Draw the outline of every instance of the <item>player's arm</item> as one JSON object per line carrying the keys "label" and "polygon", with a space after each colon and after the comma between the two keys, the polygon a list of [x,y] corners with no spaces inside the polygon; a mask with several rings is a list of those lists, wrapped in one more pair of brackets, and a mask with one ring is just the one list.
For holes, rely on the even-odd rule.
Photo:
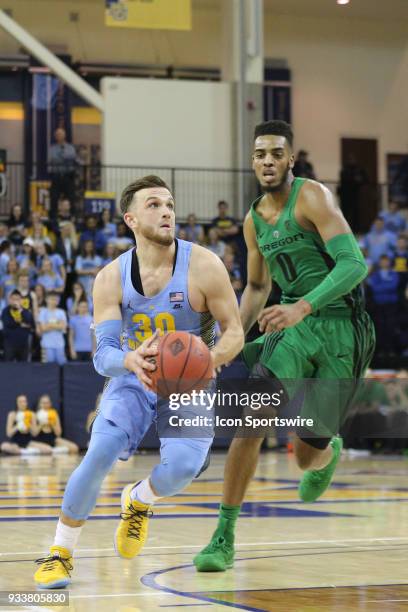
{"label": "player's arm", "polygon": [[335,263],[332,269],[323,281],[293,305],[281,305],[272,307],[269,312],[260,323],[262,329],[281,329],[295,325],[309,314],[325,306],[331,302],[348,293],[367,276],[368,269],[361,251],[355,238],[341,211],[336,204],[330,191],[320,183],[308,182],[299,204],[299,212],[307,221],[313,224],[325,243],[326,250]]}
{"label": "player's arm", "polygon": [[303,201],[302,212],[307,219],[313,223],[324,242],[327,251],[335,263],[334,267],[323,281],[311,291],[303,297],[303,300],[310,304],[312,311],[318,310],[334,300],[348,293],[367,276],[368,269],[360,248],[350,228],[341,211],[334,201],[334,197],[328,189],[319,183],[311,183],[308,187],[307,196]]}
{"label": "player's arm", "polygon": [[244,341],[244,335],[240,319],[237,300],[226,269],[221,260],[210,251],[196,246],[200,249],[199,256],[194,258],[194,278],[197,279],[199,289],[205,298],[206,304],[209,311],[220,326],[221,335],[212,353],[214,368],[224,365],[233,359],[243,347]]}
{"label": "player's arm", "polygon": [[255,229],[251,215],[248,213],[243,225],[244,236],[248,252],[247,259],[247,284],[242,295],[240,305],[240,315],[242,324],[245,334],[247,334],[263,309],[271,291],[272,284],[270,275],[268,272],[265,260],[259,250],[256,239]]}
{"label": "player's arm", "polygon": [[157,345],[153,343],[157,337],[157,333],[140,345],[136,350],[127,352],[122,351],[120,338],[122,329],[122,320],[121,305],[122,295],[119,262],[115,260],[100,271],[96,277],[93,290],[94,314],[95,332],[97,345],[93,360],[96,371],[103,376],[112,377],[134,372],[145,386],[151,383],[145,371],[154,370],[155,366],[147,361],[147,357],[157,355]]}

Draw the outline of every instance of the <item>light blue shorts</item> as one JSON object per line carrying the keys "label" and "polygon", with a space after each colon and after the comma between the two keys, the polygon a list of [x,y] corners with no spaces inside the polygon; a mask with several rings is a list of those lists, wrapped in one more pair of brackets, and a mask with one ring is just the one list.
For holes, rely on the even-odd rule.
{"label": "light blue shorts", "polygon": [[[105,418],[113,423],[127,434],[129,442],[128,450],[119,458],[126,460],[134,453],[153,422],[155,422],[160,440],[162,445],[167,438],[189,439],[200,440],[204,446],[210,448],[214,435],[212,422],[214,415],[214,410],[208,410],[208,405],[201,403],[197,405],[189,404],[180,407],[177,411],[170,409],[168,400],[160,399],[155,393],[146,391],[138,379],[132,372],[109,380],[104,390],[98,411]],[[200,424],[189,427],[169,426],[170,419],[176,415],[180,418],[206,417],[204,423],[202,418]],[[208,391],[213,391],[216,386],[212,384]]]}

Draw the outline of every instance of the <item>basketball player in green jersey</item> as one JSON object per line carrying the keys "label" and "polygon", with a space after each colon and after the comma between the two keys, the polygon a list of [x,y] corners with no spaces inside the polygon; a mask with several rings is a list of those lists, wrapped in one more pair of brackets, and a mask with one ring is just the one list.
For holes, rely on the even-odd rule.
{"label": "basketball player in green jersey", "polygon": [[[252,378],[273,380],[328,379],[342,380],[355,381],[362,377],[374,352],[375,334],[371,320],[365,310],[359,283],[366,277],[367,268],[355,238],[329,190],[319,182],[294,177],[292,171],[294,160],[292,145],[293,137],[290,125],[281,121],[271,121],[256,126],[253,159],[253,168],[264,194],[254,202],[244,222],[244,235],[248,251],[248,280],[240,303],[240,316],[246,334],[257,319],[263,336],[244,346],[243,356]],[[209,545],[196,555],[194,562],[198,571],[223,571],[233,565],[235,525],[246,490],[255,472],[262,437],[234,438],[230,446],[225,467],[223,496],[217,528]],[[341,438],[333,436],[338,430],[323,427],[324,435],[316,435],[306,428],[296,431],[294,451],[297,464],[304,472],[299,488],[300,498],[307,503],[316,500],[329,486],[342,449]],[[282,290],[281,304],[264,308],[274,280]],[[329,416],[333,409],[332,403],[320,400],[319,411]],[[350,394],[346,393],[347,405],[350,401]]]}

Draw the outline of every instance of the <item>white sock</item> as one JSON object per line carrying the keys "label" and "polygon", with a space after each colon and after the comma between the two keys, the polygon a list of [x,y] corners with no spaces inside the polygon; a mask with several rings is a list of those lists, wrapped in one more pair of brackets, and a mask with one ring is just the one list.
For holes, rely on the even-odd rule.
{"label": "white sock", "polygon": [[67,454],[69,453],[69,449],[66,447],[53,447],[52,452],[52,454]]}
{"label": "white sock", "polygon": [[153,491],[148,477],[140,482],[135,486],[131,492],[130,496],[132,500],[138,501],[144,504],[151,505],[156,501],[162,497],[156,495]]}
{"label": "white sock", "polygon": [[65,548],[72,554],[75,548],[80,534],[83,526],[75,527],[71,527],[62,523],[60,519],[57,525],[55,537],[53,545],[63,547]]}
{"label": "white sock", "polygon": [[21,450],[21,454],[24,455],[28,456],[29,455],[36,455],[40,454],[40,450],[38,448],[32,447],[28,447],[26,448],[22,448]]}

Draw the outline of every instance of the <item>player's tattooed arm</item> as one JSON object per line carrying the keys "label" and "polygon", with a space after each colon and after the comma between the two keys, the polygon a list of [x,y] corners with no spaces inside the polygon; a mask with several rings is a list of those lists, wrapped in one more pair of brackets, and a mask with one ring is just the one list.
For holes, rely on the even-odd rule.
{"label": "player's tattooed arm", "polygon": [[244,343],[244,335],[240,319],[237,299],[229,278],[228,273],[222,261],[210,251],[201,247],[195,246],[192,261],[195,283],[198,289],[204,298],[206,307],[220,326],[221,335],[215,347],[211,352],[215,369],[231,361],[239,352],[242,348]]}
{"label": "player's tattooed arm", "polygon": [[255,229],[251,215],[248,212],[243,227],[245,240],[248,252],[247,259],[247,284],[242,295],[240,305],[240,315],[242,324],[245,334],[247,334],[257,319],[265,305],[272,288],[272,281],[264,258],[259,250],[256,239]]}

